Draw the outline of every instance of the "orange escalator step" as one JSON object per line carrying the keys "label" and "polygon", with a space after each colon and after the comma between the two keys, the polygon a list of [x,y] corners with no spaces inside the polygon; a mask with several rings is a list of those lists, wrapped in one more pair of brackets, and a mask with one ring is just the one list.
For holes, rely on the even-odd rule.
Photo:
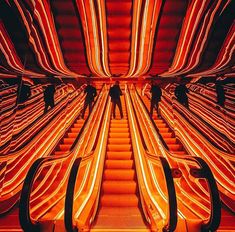
{"label": "orange escalator step", "polygon": [[164,138],[165,142],[168,144],[176,144],[177,143],[177,139],[175,138]]}
{"label": "orange escalator step", "polygon": [[126,144],[130,144],[131,143],[130,138],[109,138],[108,141],[109,144],[120,144],[121,145]]}
{"label": "orange escalator step", "polygon": [[64,144],[60,144],[59,147],[61,151],[66,151],[70,150],[71,146],[71,145]]}
{"label": "orange escalator step", "polygon": [[104,194],[135,194],[137,189],[137,185],[135,181],[104,181],[102,185],[102,189]]}
{"label": "orange escalator step", "polygon": [[129,138],[130,137],[130,133],[128,132],[126,133],[109,133],[109,138]]}
{"label": "orange escalator step", "polygon": [[130,151],[132,150],[132,146],[130,144],[120,145],[122,146],[118,145],[114,145],[108,144],[107,147],[107,151]]}
{"label": "orange escalator step", "polygon": [[105,168],[114,169],[129,169],[133,168],[133,164],[134,164],[133,160],[121,160],[109,159],[107,160],[106,160],[105,164]]}
{"label": "orange escalator step", "polygon": [[106,169],[104,172],[104,179],[107,180],[134,180],[135,176],[135,170],[133,169]]}
{"label": "orange escalator step", "polygon": [[76,138],[78,134],[79,133],[68,133],[68,137],[71,138]]}
{"label": "orange escalator step", "polygon": [[164,123],[156,123],[157,127],[160,128],[167,128],[167,125]]}
{"label": "orange escalator step", "polygon": [[101,197],[101,206],[112,207],[131,207],[138,206],[138,197],[134,194],[106,194]]}
{"label": "orange escalator step", "polygon": [[80,132],[80,128],[71,128],[71,132],[74,133],[79,133]]}
{"label": "orange escalator step", "polygon": [[110,132],[113,133],[125,133],[129,132],[129,128],[124,128],[121,127],[117,128],[110,128]]}
{"label": "orange escalator step", "polygon": [[163,136],[161,137],[166,138],[172,138],[173,134],[172,132],[164,132],[160,134]]}
{"label": "orange escalator step", "polygon": [[84,123],[77,123],[73,124],[73,127],[76,128],[81,128]]}
{"label": "orange escalator step", "polygon": [[107,159],[122,160],[128,160],[132,158],[132,152],[130,151],[117,151],[119,152],[113,151],[108,151],[107,154]]}
{"label": "orange escalator step", "polygon": [[170,151],[178,151],[182,150],[182,145],[180,144],[168,144],[168,147]]}
{"label": "orange escalator step", "polygon": [[63,140],[64,144],[70,144],[70,145],[74,143],[75,139],[76,138],[64,138]]}
{"label": "orange escalator step", "polygon": [[170,132],[170,129],[168,128],[158,128],[160,133],[163,133]]}

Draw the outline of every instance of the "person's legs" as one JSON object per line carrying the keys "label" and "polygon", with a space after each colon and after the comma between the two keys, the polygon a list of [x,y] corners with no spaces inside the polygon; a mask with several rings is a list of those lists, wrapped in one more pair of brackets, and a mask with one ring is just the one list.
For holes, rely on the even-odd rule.
{"label": "person's legs", "polygon": [[114,120],[116,117],[116,106],[117,102],[115,101],[113,101],[112,109],[113,115]]}
{"label": "person's legs", "polygon": [[121,100],[118,100],[117,103],[119,110],[121,118],[123,118],[123,113],[122,109]]}
{"label": "person's legs", "polygon": [[183,105],[188,108],[188,98],[184,98]]}
{"label": "person's legs", "polygon": [[158,118],[162,117],[160,115],[159,102],[156,102],[155,106],[156,108]]}
{"label": "person's legs", "polygon": [[45,113],[46,113],[48,109],[49,105],[48,102],[45,102],[44,114]]}
{"label": "person's legs", "polygon": [[85,100],[82,112],[82,118],[84,119],[85,112],[88,105],[88,102],[86,101]]}
{"label": "person's legs", "polygon": [[89,116],[91,114],[92,108],[92,102],[87,103],[89,104]]}

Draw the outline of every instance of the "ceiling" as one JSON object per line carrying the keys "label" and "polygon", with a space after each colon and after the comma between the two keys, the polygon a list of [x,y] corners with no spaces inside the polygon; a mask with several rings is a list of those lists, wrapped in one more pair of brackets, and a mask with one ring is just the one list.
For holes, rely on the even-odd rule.
{"label": "ceiling", "polygon": [[146,77],[159,75],[168,78],[176,76],[206,76],[234,72],[235,48],[235,22],[234,18],[235,0],[129,0],[1,0],[0,5],[0,76],[19,76],[23,75],[31,77],[59,76],[64,77],[80,77],[84,76],[101,77]]}

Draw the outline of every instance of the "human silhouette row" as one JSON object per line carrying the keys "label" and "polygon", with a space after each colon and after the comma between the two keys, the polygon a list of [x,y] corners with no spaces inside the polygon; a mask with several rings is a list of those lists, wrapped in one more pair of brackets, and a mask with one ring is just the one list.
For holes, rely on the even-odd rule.
{"label": "human silhouette row", "polygon": [[[150,108],[149,113],[152,118],[154,109],[156,110],[158,118],[162,118],[161,117],[159,109],[159,104],[161,100],[162,95],[162,91],[160,86],[158,80],[152,80],[151,85],[150,94],[151,92]],[[111,99],[112,107],[112,115],[115,120],[116,116],[116,106],[118,107],[120,114],[121,120],[123,117],[123,113],[121,101],[121,97],[123,94],[119,85],[119,81],[116,81],[113,86],[111,86],[109,91],[109,95]],[[84,119],[86,109],[89,108],[89,114],[91,113],[94,100],[97,95],[97,91],[95,87],[91,83],[88,79],[87,84],[84,90],[85,98],[84,104],[81,113],[81,117]],[[54,100],[54,96],[56,91],[54,83],[51,83],[44,86],[43,91],[45,105],[44,112],[45,114],[49,108],[53,108],[55,104]],[[189,107],[188,99],[188,95],[189,91],[184,81],[175,87],[174,93],[177,101],[187,108]],[[21,88],[19,90],[19,98],[18,102],[23,103],[28,100],[31,95],[31,91],[30,86],[26,83],[22,82]],[[218,80],[215,84],[215,89],[217,97],[217,106],[224,106],[225,98],[225,92],[223,86]]]}

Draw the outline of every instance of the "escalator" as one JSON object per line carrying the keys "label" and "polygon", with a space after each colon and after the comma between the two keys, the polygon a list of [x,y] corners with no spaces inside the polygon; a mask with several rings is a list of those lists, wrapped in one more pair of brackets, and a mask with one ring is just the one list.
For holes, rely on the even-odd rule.
{"label": "escalator", "polygon": [[105,90],[103,89],[99,95],[94,105],[91,113],[88,118],[88,108],[85,114],[86,121],[84,121],[78,114],[72,125],[63,136],[50,157],[43,158],[36,160],[30,169],[26,177],[22,191],[19,208],[20,223],[24,231],[61,231],[65,230],[63,218],[64,214],[64,204],[67,182],[71,167],[77,156],[82,156],[86,149],[89,149],[88,144],[92,142],[92,136],[97,134],[97,129],[99,126],[100,114],[103,110],[105,104],[106,94],[104,94]]}
{"label": "escalator", "polygon": [[[66,152],[70,150],[78,135],[81,130],[81,129],[84,124],[84,119],[81,119],[79,116],[74,123],[70,128],[63,138],[57,146],[54,152],[53,151],[53,155],[62,155]],[[85,114],[85,121],[88,115],[88,111],[86,111]]]}
{"label": "escalator", "polygon": [[[164,119],[160,118],[157,117],[157,114],[155,110],[153,113],[153,120],[155,123],[157,127],[159,132],[166,144],[169,149],[169,151],[175,153],[173,154],[181,155],[185,155],[188,153],[186,153],[182,144],[176,137],[174,132],[165,121]],[[150,108],[150,103],[149,99],[145,96],[142,98],[144,102],[148,109]]]}
{"label": "escalator", "polygon": [[[153,119],[158,129],[160,134],[167,145],[169,149],[169,150],[172,154],[181,155],[185,155],[187,158],[187,154],[183,146],[180,141],[177,141],[177,140],[174,133],[170,127],[169,127],[165,121],[165,120],[157,118],[156,112],[154,112]],[[235,231],[234,223],[235,215],[230,209],[223,204],[221,206],[221,217],[217,220],[220,220],[217,231]],[[146,96],[142,98],[145,104],[145,105],[149,107],[150,103],[149,99]],[[201,178],[200,183],[204,188],[207,192],[208,189],[207,184],[202,182]],[[195,187],[194,186],[193,190],[201,191]],[[220,197],[222,200],[222,195],[220,192]],[[193,194],[189,195],[193,197]],[[184,201],[186,201],[186,198],[184,198]],[[214,209],[215,212],[218,209]],[[178,196],[180,195],[178,192]],[[186,186],[185,183],[184,186]]]}
{"label": "escalator", "polygon": [[[63,138],[58,144],[55,150],[52,154],[52,156],[56,155],[56,156],[60,155],[62,156],[63,155],[70,150],[72,145],[77,137],[84,123],[84,119],[76,119],[75,121]],[[23,231],[21,228],[19,221],[19,210],[18,205],[16,205],[6,214],[8,215],[2,215],[0,218],[0,231]],[[55,166],[54,169],[58,169],[61,174],[53,172],[52,171],[49,167],[43,169],[36,179],[34,183],[34,190],[33,188],[34,193],[32,195],[33,197],[39,195],[40,195],[38,190],[36,189],[38,188],[45,177],[45,176],[52,181],[47,181],[47,185],[55,185],[55,184],[59,185],[61,183],[56,183],[56,181],[54,181],[54,176],[60,177],[58,176],[60,175],[64,175],[65,172],[66,174],[67,164],[64,164],[62,168],[60,165]],[[40,200],[40,198],[33,202],[32,203],[31,213],[32,217],[38,217],[38,215],[43,215],[43,214],[40,207],[38,210],[37,206],[38,202],[44,202],[47,197],[46,198],[45,193]],[[40,219],[42,220],[46,220],[47,218],[45,217]],[[87,113],[86,112],[85,117],[86,118],[87,117]],[[48,188],[46,186],[43,191]],[[46,204],[45,202],[44,205]]]}
{"label": "escalator", "polygon": [[122,103],[124,118],[122,119],[111,119],[108,137],[107,154],[106,152],[105,163],[101,188],[101,193],[99,207],[95,221],[91,227],[91,231],[110,231],[111,229],[115,229],[115,231],[123,229],[128,229],[128,231],[150,231],[144,220],[142,211],[140,207],[140,199],[138,191],[138,185],[132,148],[130,131],[126,109],[125,101],[123,99]]}

